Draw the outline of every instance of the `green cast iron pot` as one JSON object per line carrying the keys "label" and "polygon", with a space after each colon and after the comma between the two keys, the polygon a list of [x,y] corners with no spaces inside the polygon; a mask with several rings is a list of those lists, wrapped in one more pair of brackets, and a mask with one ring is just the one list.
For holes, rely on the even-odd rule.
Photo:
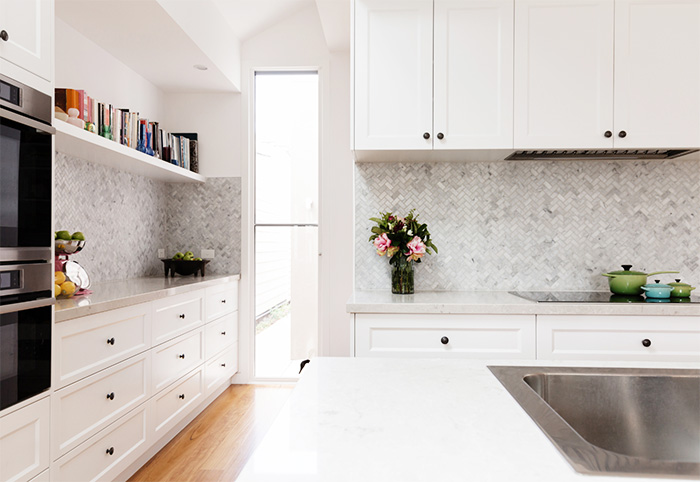
{"label": "green cast iron pot", "polygon": [[671,273],[678,273],[678,271],[662,271],[649,273],[645,273],[637,271],[630,271],[632,265],[622,265],[623,270],[604,273],[601,275],[608,277],[609,285],[612,293],[624,295],[638,295],[643,293],[641,287],[647,284],[647,277],[658,274]]}
{"label": "green cast iron pot", "polygon": [[668,284],[674,288],[671,293],[671,297],[676,298],[689,298],[691,295],[691,291],[697,289],[686,283],[681,283],[681,279],[676,279],[674,283],[670,283]]}

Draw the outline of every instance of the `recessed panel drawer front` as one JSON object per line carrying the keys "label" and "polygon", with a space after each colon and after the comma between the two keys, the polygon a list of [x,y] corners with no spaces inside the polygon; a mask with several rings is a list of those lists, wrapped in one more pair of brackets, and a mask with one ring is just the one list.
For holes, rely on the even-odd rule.
{"label": "recessed panel drawer front", "polygon": [[154,393],[159,391],[204,361],[204,328],[200,328],[192,332],[182,335],[174,340],[159,346],[153,349],[153,389]]}
{"label": "recessed panel drawer front", "polygon": [[355,318],[356,356],[395,357],[445,357],[470,358],[535,359],[535,317],[528,315],[448,315],[384,314],[370,315],[358,314]]}
{"label": "recessed panel drawer front", "polygon": [[184,377],[173,386],[152,398],[150,402],[153,409],[155,424],[154,432],[157,439],[169,430],[187,415],[190,411],[200,403],[204,394],[204,364],[201,367]]}
{"label": "recessed panel drawer front", "polygon": [[52,401],[52,441],[54,458],[60,456],[144,401],[150,396],[150,384],[151,356],[150,351],[137,356],[55,392]]}
{"label": "recessed panel drawer front", "polygon": [[61,458],[53,464],[52,480],[64,482],[111,480],[138,458],[147,449],[148,419],[148,403],[131,412],[103,431],[97,434]]}
{"label": "recessed panel drawer front", "polygon": [[619,360],[700,361],[700,316],[578,316],[538,315],[537,323],[538,358],[557,360]]}
{"label": "recessed panel drawer front", "polygon": [[206,396],[208,396],[223,383],[237,372],[238,360],[238,352],[237,345],[231,346],[207,363],[205,372],[206,382]]}
{"label": "recessed panel drawer front", "polygon": [[207,305],[207,321],[212,321],[225,314],[237,311],[238,305],[238,282],[234,281],[220,286],[211,287],[206,289]]}
{"label": "recessed panel drawer front", "polygon": [[61,387],[150,348],[151,316],[151,305],[147,303],[88,316],[56,324],[57,352],[55,369],[57,373],[56,386]]}
{"label": "recessed panel drawer front", "polygon": [[204,290],[194,291],[195,292],[170,297],[153,302],[154,311],[153,330],[153,346],[157,345],[204,324]]}
{"label": "recessed panel drawer front", "polygon": [[50,398],[47,397],[0,418],[0,481],[7,482],[13,482],[26,481],[37,475],[48,467],[50,459],[49,452],[49,434]]}
{"label": "recessed panel drawer front", "polygon": [[218,353],[226,347],[237,341],[238,323],[238,311],[224,316],[222,319],[206,325],[206,359],[209,359]]}

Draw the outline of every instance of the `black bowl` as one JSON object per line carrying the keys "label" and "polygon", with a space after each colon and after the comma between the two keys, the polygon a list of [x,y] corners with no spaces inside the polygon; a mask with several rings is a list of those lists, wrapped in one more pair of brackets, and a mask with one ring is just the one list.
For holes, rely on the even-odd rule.
{"label": "black bowl", "polygon": [[173,278],[176,273],[185,276],[194,275],[196,276],[198,272],[203,276],[205,275],[205,267],[211,260],[206,259],[199,261],[174,260],[169,258],[160,260],[164,263],[165,276],[167,277],[169,273]]}

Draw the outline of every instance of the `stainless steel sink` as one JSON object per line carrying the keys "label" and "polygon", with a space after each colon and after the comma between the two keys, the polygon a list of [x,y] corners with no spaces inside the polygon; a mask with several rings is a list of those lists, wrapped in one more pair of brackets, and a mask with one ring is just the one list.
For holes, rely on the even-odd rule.
{"label": "stainless steel sink", "polygon": [[588,474],[683,478],[700,478],[700,370],[621,369],[540,367],[490,366],[492,372],[556,446],[577,472]]}

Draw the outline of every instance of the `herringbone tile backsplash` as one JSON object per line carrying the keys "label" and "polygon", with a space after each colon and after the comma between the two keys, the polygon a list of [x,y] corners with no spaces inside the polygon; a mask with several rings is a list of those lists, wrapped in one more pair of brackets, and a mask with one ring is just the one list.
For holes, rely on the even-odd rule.
{"label": "herringbone tile backsplash", "polygon": [[[623,162],[599,161],[550,161],[471,163],[356,163],[355,188],[355,285],[357,289],[390,289],[390,269],[386,258],[377,256],[368,240],[373,223],[368,219],[383,211],[391,211],[404,215],[413,207],[428,226],[439,253],[416,265],[415,284],[417,290],[539,290],[607,290],[607,280],[599,275],[627,263],[642,271],[679,270],[683,279],[692,284],[700,282],[700,162],[682,160]],[[661,279],[669,281],[677,275],[660,275]]]}
{"label": "herringbone tile backsplash", "polygon": [[215,250],[215,257],[207,267],[207,274],[227,274],[240,272],[240,242],[241,178],[210,178],[203,184],[164,183],[57,153],[55,164],[55,198],[54,217],[56,229],[84,232],[87,240],[86,247],[73,258],[85,267],[94,282],[149,276],[163,276],[163,266],[157,255],[158,248],[166,249],[166,255],[171,256],[179,250],[192,249],[198,257],[202,248]]}

